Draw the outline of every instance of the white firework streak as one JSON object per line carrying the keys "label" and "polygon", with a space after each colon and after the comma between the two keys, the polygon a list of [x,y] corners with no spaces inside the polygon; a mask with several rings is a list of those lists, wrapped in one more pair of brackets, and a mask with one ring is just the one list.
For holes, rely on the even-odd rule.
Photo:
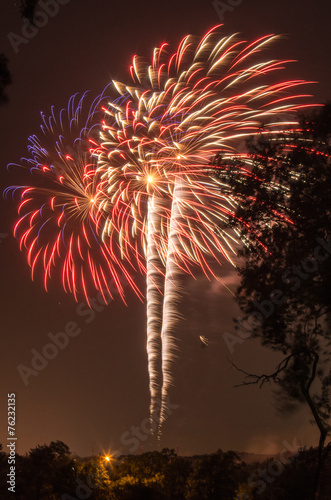
{"label": "white firework streak", "polygon": [[161,334],[162,346],[162,374],[163,380],[161,394],[161,407],[158,432],[158,438],[160,439],[162,432],[162,426],[166,419],[167,413],[167,404],[169,397],[169,390],[173,382],[172,373],[172,366],[176,356],[176,339],[173,335],[175,325],[182,317],[178,310],[177,306],[182,294],[181,286],[177,279],[181,273],[179,268],[175,261],[178,226],[177,221],[180,214],[179,206],[182,192],[182,179],[176,179],[174,185],[169,232],[168,247],[166,262],[166,269],[164,289],[163,312],[163,317]]}
{"label": "white firework streak", "polygon": [[159,215],[158,210],[158,200],[154,195],[148,199],[147,232],[147,246],[146,250],[147,272],[147,346],[150,400],[150,413],[151,427],[153,430],[153,422],[157,421],[156,412],[156,406],[161,394],[160,374],[161,364],[161,337],[162,315],[162,295],[164,287],[163,265],[161,262],[155,243],[159,231],[158,224]]}

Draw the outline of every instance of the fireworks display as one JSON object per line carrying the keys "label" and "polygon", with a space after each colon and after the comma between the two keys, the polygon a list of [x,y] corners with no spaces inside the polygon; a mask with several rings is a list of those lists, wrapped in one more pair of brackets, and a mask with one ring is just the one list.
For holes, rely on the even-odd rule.
{"label": "fireworks display", "polygon": [[[263,61],[261,51],[277,37],[269,35],[249,43],[221,34],[220,26],[215,26],[201,40],[190,36],[185,37],[173,53],[166,43],[155,49],[150,66],[135,55],[131,68],[132,84],[112,82],[112,99],[103,94],[86,108],[86,96],[79,100],[72,98],[66,111],[62,111],[58,121],[53,114],[48,121],[43,117],[42,135],[30,137],[30,158],[21,161],[30,168],[33,180],[28,186],[9,188],[20,193],[19,216],[14,232],[26,254],[33,275],[42,269],[46,289],[52,273],[61,271],[63,288],[77,297],[82,292],[88,304],[90,290],[98,290],[106,300],[114,286],[124,301],[124,287],[127,283],[141,299],[142,295],[132,276],[132,269],[146,275],[147,328],[147,346],[151,401],[150,411],[151,419],[158,422],[160,435],[165,416],[169,389],[172,383],[172,366],[176,356],[175,326],[180,316],[177,306],[181,293],[179,278],[181,273],[195,274],[200,269],[209,277],[216,278],[211,261],[221,264],[231,259],[239,242],[236,234],[225,227],[234,215],[238,201],[229,187],[216,172],[210,160],[218,154],[224,161],[241,161],[237,171],[244,179],[250,167],[250,156],[241,148],[247,137],[263,132],[277,134],[294,124],[289,116],[302,107],[307,107],[307,95],[297,93],[296,89],[306,83],[302,80],[282,81],[277,77],[287,61]],[[156,406],[159,399],[163,402],[158,416]]]}
{"label": "fireworks display", "polygon": [[95,162],[90,154],[93,131],[93,122],[97,115],[100,102],[100,97],[86,111],[83,106],[87,99],[85,95],[79,100],[74,96],[70,99],[67,111],[63,109],[58,120],[53,114],[47,119],[43,115],[42,134],[40,139],[35,136],[30,137],[28,147],[31,157],[21,161],[29,168],[33,178],[33,185],[10,188],[6,191],[20,192],[20,203],[18,209],[20,217],[14,228],[14,235],[18,238],[21,248],[27,249],[27,259],[31,269],[32,279],[38,270],[43,272],[45,289],[52,274],[58,275],[61,266],[62,283],[64,290],[73,294],[76,300],[79,294],[83,294],[89,304],[88,291],[95,289],[99,290],[106,303],[112,295],[113,285],[124,299],[123,276],[139,295],[139,292],[130,274],[112,247],[103,245],[98,234],[97,222],[94,215],[94,209],[98,196],[98,185]]}

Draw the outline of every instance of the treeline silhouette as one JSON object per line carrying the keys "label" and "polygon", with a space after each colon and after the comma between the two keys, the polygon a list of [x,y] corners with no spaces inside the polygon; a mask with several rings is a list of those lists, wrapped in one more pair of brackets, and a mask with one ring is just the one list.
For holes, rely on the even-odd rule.
{"label": "treeline silhouette", "polygon": [[[98,455],[83,459],[73,455],[67,445],[58,441],[33,448],[23,456],[15,455],[15,494],[8,490],[10,483],[8,456],[4,451],[0,451],[0,498],[4,500],[14,498],[18,500],[71,500],[75,499],[106,500],[167,500],[286,500],[310,500],[312,492],[317,459],[316,449],[302,449],[294,455],[289,453],[276,457],[270,457],[261,462],[246,463],[239,454],[233,451],[224,452],[220,450],[208,455],[188,457],[178,456],[174,450],[166,449],[115,458],[110,457],[108,462],[105,456]],[[329,500],[331,496],[331,483],[330,479],[331,461],[327,461],[321,483],[320,500]]]}

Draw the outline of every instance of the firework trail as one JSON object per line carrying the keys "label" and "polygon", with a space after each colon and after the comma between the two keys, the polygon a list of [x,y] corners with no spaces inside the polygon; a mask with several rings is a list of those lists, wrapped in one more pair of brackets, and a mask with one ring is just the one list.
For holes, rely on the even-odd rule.
{"label": "firework trail", "polygon": [[163,381],[161,393],[161,405],[159,421],[158,437],[160,438],[162,431],[162,427],[167,415],[167,404],[169,390],[173,382],[172,371],[172,366],[175,358],[176,342],[174,335],[174,330],[177,323],[181,318],[178,311],[178,303],[181,297],[181,288],[178,281],[178,276],[181,272],[175,262],[177,238],[180,223],[180,219],[179,201],[182,197],[181,188],[181,180],[175,180],[171,210],[171,215],[169,229],[169,235],[168,250],[166,262],[165,287],[164,291],[163,312],[163,318],[161,331],[162,351],[162,367]]}
{"label": "firework trail", "polygon": [[[152,65],[147,65],[135,55],[131,69],[135,87],[114,83],[123,101],[118,106],[111,105],[106,109],[101,148],[98,152],[98,171],[108,188],[108,200],[116,200],[109,224],[104,228],[110,238],[119,233],[119,227],[125,227],[120,244],[124,255],[129,255],[133,248],[139,262],[141,254],[147,255],[148,313],[147,342],[152,399],[151,416],[155,411],[155,397],[159,390],[160,378],[162,399],[160,427],[165,417],[165,404],[171,383],[171,367],[175,356],[174,327],[178,317],[176,305],[180,292],[178,277],[179,270],[192,274],[194,268],[202,269],[207,276],[216,277],[209,263],[210,257],[221,264],[223,259],[230,260],[238,241],[236,235],[224,229],[235,212],[238,201],[227,184],[213,174],[209,159],[218,153],[226,160],[239,160],[241,164],[236,171],[244,178],[249,172],[251,158],[247,155],[236,153],[239,144],[249,136],[259,134],[263,125],[266,134],[279,132],[295,124],[284,117],[306,106],[306,94],[297,95],[294,89],[306,83],[302,80],[270,82],[272,74],[284,68],[286,61],[261,61],[261,49],[278,38],[270,34],[250,43],[236,40],[234,35],[224,38],[215,26],[200,41],[191,36],[184,37],[175,53],[170,54],[166,43],[154,50]],[[156,372],[160,356],[162,376]],[[164,274],[164,287],[159,281]],[[165,293],[162,301],[158,291]],[[139,241],[144,251],[138,248]]]}
{"label": "firework trail", "polygon": [[[236,161],[236,172],[244,181],[250,170],[251,157],[236,152],[247,137],[261,133],[276,135],[297,123],[285,117],[306,106],[307,94],[298,94],[296,88],[308,83],[302,80],[278,81],[275,76],[289,61],[261,60],[261,51],[278,37],[269,34],[250,43],[236,39],[235,35],[223,36],[217,25],[199,40],[189,35],[181,41],[176,51],[171,53],[166,43],[155,49],[151,66],[135,56],[130,70],[133,80],[131,87],[119,82],[112,82],[117,94],[111,101],[103,95],[95,101],[90,109],[82,132],[78,132],[82,102],[76,108],[71,100],[64,125],[63,112],[58,124],[53,115],[48,123],[44,118],[42,141],[33,136],[30,140],[32,159],[26,161],[37,173],[50,182],[50,186],[18,188],[21,193],[20,218],[14,230],[22,247],[26,247],[33,275],[37,264],[43,269],[45,287],[53,269],[61,262],[63,287],[76,296],[81,290],[88,301],[88,288],[109,292],[109,278],[113,281],[124,301],[124,291],[120,273],[136,293],[141,297],[131,273],[133,269],[146,274],[147,294],[147,346],[151,401],[150,410],[151,420],[156,421],[156,402],[161,397],[161,411],[158,421],[160,435],[166,412],[166,402],[172,381],[172,368],[176,349],[174,333],[176,323],[180,317],[177,306],[181,293],[179,276],[181,272],[193,275],[200,269],[209,277],[216,277],[210,262],[230,261],[239,242],[237,234],[226,228],[240,200],[222,178],[222,167],[210,165],[211,158],[218,155],[226,162]],[[63,138],[64,129],[68,129],[69,142],[75,154],[67,153]],[[77,144],[90,144],[86,153],[76,152]],[[97,131],[96,137],[91,138],[91,130]],[[270,183],[270,189],[278,188]]]}
{"label": "firework trail", "polygon": [[162,327],[162,310],[160,307],[160,298],[164,291],[164,276],[162,271],[163,266],[156,247],[153,243],[158,233],[158,214],[160,209],[157,198],[153,196],[148,200],[147,232],[146,236],[147,242],[146,256],[147,266],[147,294],[146,298],[147,302],[147,347],[150,395],[151,400],[150,405],[150,412],[151,424],[158,421],[156,413],[157,403],[160,398],[160,393],[162,382],[160,375],[160,370],[162,355],[162,348],[160,338],[160,331]]}

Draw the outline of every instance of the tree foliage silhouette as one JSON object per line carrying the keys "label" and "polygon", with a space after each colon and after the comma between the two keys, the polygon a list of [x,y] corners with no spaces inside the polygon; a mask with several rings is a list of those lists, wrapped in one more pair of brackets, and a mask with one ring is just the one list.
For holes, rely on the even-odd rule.
{"label": "tree foliage silhouette", "polygon": [[[0,56],[0,106],[9,101],[6,92],[6,87],[13,82],[12,80],[8,65],[9,61],[5,54],[1,53]],[[21,16],[27,19],[32,25],[33,23],[34,15],[38,0],[21,0],[20,7]]]}
{"label": "tree foliage silhouette", "polygon": [[34,24],[34,19],[35,9],[37,5],[38,1],[39,0],[21,0],[21,4],[20,8],[22,17],[27,19],[31,24]]}
{"label": "tree foliage silhouette", "polygon": [[318,498],[318,484],[321,470],[329,448],[323,449],[330,429],[329,420],[331,410],[330,397],[331,367],[330,335],[331,235],[331,175],[330,166],[331,106],[327,105],[311,115],[301,117],[300,127],[276,137],[262,135],[247,141],[252,160],[252,168],[245,179],[236,176],[236,165],[224,165],[221,171],[240,200],[235,219],[232,223],[240,232],[246,243],[240,254],[245,262],[239,271],[241,280],[237,295],[237,301],[251,327],[252,334],[261,339],[263,345],[279,352],[283,357],[277,367],[269,374],[259,375],[240,370],[245,374],[243,384],[263,384],[271,381],[277,384],[276,394],[279,407],[284,411],[294,410],[300,403],[307,403],[320,434],[314,493],[314,498]]}
{"label": "tree foliage silhouette", "polygon": [[8,98],[6,92],[6,87],[12,82],[11,77],[8,66],[8,62],[9,62],[7,58],[4,54],[0,54],[0,106],[8,101]]}

